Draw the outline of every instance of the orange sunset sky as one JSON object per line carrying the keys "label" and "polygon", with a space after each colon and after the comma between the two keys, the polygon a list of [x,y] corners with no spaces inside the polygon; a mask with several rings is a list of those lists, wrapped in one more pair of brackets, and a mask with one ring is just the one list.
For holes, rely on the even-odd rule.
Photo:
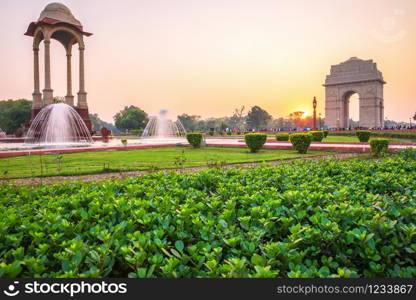
{"label": "orange sunset sky", "polygon": [[[385,117],[399,121],[408,121],[416,110],[416,0],[250,0],[146,0],[63,0],[86,30],[95,34],[86,39],[86,87],[90,112],[97,112],[103,120],[111,121],[114,114],[127,105],[136,105],[153,115],[161,109],[167,109],[174,115],[182,113],[195,114],[205,117],[218,117],[232,114],[236,107],[260,105],[276,118],[298,110],[310,112],[313,95],[318,99],[318,111],[324,113],[324,89],[322,85],[332,64],[337,64],[353,56],[375,60],[387,83],[384,90]],[[31,21],[36,21],[43,8],[51,1],[37,0],[0,0],[0,67],[0,99],[30,98],[33,91],[33,67],[32,38],[23,35]],[[64,96],[66,92],[66,68],[65,51],[57,41],[53,41],[51,57],[53,95]],[[73,68],[74,93],[78,91],[77,55],[74,55]],[[353,118],[357,116],[357,101],[352,101]]]}

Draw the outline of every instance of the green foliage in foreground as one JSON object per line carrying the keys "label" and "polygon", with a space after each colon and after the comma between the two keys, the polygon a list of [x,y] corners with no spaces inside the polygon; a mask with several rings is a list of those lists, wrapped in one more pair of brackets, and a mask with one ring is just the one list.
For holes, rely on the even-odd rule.
{"label": "green foliage in foreground", "polygon": [[393,159],[358,161],[301,161],[270,167],[262,166],[250,169],[208,170],[190,174],[158,173],[117,182],[87,183],[71,183],[35,187],[4,185],[0,190],[0,228],[1,232],[0,255],[0,277],[254,277],[416,277],[415,253],[416,249],[416,161],[406,161],[399,156]]}

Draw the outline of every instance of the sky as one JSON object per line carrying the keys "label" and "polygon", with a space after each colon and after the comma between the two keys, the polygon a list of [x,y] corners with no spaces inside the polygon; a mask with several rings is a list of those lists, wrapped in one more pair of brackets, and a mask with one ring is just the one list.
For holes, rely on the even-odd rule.
{"label": "sky", "polygon": [[[385,117],[399,121],[408,121],[416,109],[416,0],[406,0],[217,0],[61,0],[92,35],[85,38],[85,77],[90,112],[98,114],[103,120],[112,121],[114,115],[125,106],[134,104],[154,116],[161,109],[168,109],[172,115],[184,113],[206,117],[230,116],[236,108],[258,105],[265,109],[274,117],[284,117],[295,111],[312,112],[312,97],[317,96],[318,110],[324,116],[324,81],[332,66],[355,56],[362,59],[374,59],[386,82],[384,89]],[[30,23],[37,20],[41,11],[51,1],[39,0],[0,0],[0,99],[30,98],[33,91],[33,65],[32,38],[23,35]],[[56,41],[52,41],[51,57],[52,87],[56,96],[64,96],[66,92],[66,60],[64,48]],[[73,49],[73,94],[78,90],[77,47]],[[352,118],[358,119],[358,101],[356,96],[351,102]],[[41,72],[41,90],[43,87],[43,72]]]}

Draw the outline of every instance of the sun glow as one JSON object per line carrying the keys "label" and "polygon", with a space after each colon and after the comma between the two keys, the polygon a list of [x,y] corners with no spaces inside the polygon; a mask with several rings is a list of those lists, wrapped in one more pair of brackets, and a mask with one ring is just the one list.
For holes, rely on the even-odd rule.
{"label": "sun glow", "polygon": [[308,111],[304,111],[303,116],[302,114],[301,119],[305,119],[313,115],[309,112]]}

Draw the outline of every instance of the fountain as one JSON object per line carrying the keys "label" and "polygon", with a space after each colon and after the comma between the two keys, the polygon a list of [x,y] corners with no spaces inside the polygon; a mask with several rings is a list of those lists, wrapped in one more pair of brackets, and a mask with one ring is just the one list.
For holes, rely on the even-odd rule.
{"label": "fountain", "polygon": [[179,119],[174,122],[170,119],[169,119],[167,110],[160,110],[159,115],[150,117],[149,121],[144,130],[142,136],[144,138],[148,138],[164,140],[183,138],[186,136],[186,131]]}
{"label": "fountain", "polygon": [[65,146],[63,147],[82,145],[90,145],[93,141],[91,135],[83,120],[74,108],[64,103],[55,103],[45,107],[38,113],[33,121],[32,121],[26,137],[25,144],[36,144],[40,146],[54,147],[59,146]]}

